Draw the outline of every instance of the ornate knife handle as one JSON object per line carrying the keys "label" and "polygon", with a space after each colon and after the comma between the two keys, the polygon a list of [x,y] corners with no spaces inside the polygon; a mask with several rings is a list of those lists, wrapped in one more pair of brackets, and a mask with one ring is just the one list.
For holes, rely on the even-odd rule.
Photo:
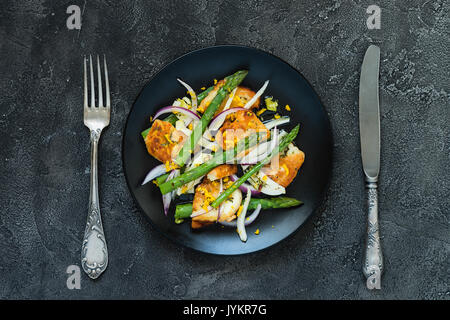
{"label": "ornate knife handle", "polygon": [[363,271],[367,279],[367,289],[381,289],[381,275],[383,271],[383,260],[380,242],[378,216],[378,204],[377,181],[367,179],[367,183],[366,187],[368,190],[368,216],[367,237],[364,266],[363,267]]}
{"label": "ornate knife handle", "polygon": [[108,262],[108,255],[106,242],[100,214],[98,190],[98,165],[97,161],[98,155],[98,144],[101,132],[101,130],[92,130],[90,138],[91,144],[91,161],[90,184],[90,193],[88,214],[87,223],[82,245],[81,260],[83,270],[87,273],[90,278],[95,279],[106,269]]}

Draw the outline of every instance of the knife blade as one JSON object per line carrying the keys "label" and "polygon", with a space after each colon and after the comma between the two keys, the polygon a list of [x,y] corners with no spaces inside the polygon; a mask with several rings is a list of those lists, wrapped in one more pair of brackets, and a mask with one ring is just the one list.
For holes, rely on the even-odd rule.
{"label": "knife blade", "polygon": [[379,107],[379,99],[378,84],[380,56],[380,48],[372,44],[367,50],[362,64],[360,81],[359,104],[359,118],[362,162],[365,175],[368,180],[375,182],[377,181],[380,167],[380,130]]}
{"label": "knife blade", "polygon": [[380,48],[374,45],[370,45],[366,52],[361,69],[359,100],[359,120],[360,132],[361,154],[363,170],[365,174],[366,186],[368,193],[368,213],[367,238],[365,252],[365,259],[363,267],[363,271],[367,279],[366,286],[370,289],[381,289],[381,274],[383,271],[383,259],[380,241],[378,217],[378,198],[377,185],[380,167],[380,128],[379,105],[379,92],[378,85],[380,58]]}

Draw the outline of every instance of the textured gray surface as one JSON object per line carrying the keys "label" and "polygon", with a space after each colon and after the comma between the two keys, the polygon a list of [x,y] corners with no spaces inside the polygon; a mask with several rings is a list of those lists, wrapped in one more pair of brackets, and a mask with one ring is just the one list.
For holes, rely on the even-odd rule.
{"label": "textured gray surface", "polygon": [[[106,1],[5,1],[0,8],[0,153],[0,205],[0,298],[75,299],[98,298],[164,298],[361,299],[450,299],[449,229],[450,163],[449,1],[375,1],[382,9],[380,30],[367,30],[366,9],[373,1],[171,1]],[[202,254],[177,246],[155,231],[134,204],[126,186],[121,163],[121,136],[125,119],[136,96],[151,76],[171,60],[188,51],[216,44],[244,44],[271,52],[298,68],[312,83],[324,103],[333,127],[335,156],[331,184],[322,207],[300,232],[277,246],[256,254],[230,258]],[[82,275],[81,290],[67,290],[67,265],[79,264],[80,248],[85,224],[89,182],[89,134],[81,121],[81,55],[96,52],[108,54],[113,96],[112,121],[102,140],[100,155],[101,204],[111,263],[98,281],[94,282]],[[380,88],[381,101],[382,153],[380,196],[381,231],[386,265],[381,292],[368,292],[361,267],[365,232],[365,194],[359,152],[357,101],[360,65],[366,48],[371,42],[380,45],[382,53]],[[77,3],[83,10],[81,31],[66,29],[66,7]]]}

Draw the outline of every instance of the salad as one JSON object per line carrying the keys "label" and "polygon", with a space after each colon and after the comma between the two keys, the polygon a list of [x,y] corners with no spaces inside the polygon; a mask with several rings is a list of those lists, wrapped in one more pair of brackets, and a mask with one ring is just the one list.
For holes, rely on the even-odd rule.
{"label": "salad", "polygon": [[275,98],[263,95],[269,83],[268,79],[257,92],[240,85],[249,71],[241,70],[218,81],[214,78],[214,84],[208,88],[204,87],[197,93],[187,83],[177,79],[187,90],[187,96],[175,100],[172,105],[161,109],[150,119],[151,127],[141,133],[148,153],[161,162],[146,175],[142,184],[153,182],[160,189],[165,216],[175,199],[191,200],[186,203],[178,203],[175,207],[175,223],[181,223],[189,218],[192,229],[198,229],[214,223],[235,228],[243,242],[247,241],[246,226],[254,222],[262,210],[272,208],[284,208],[302,205],[302,201],[284,196],[287,187],[292,183],[304,161],[305,155],[293,142],[299,131],[299,124],[289,131],[279,128],[290,122],[290,116],[279,116],[280,109],[291,110],[288,105],[281,107]]}

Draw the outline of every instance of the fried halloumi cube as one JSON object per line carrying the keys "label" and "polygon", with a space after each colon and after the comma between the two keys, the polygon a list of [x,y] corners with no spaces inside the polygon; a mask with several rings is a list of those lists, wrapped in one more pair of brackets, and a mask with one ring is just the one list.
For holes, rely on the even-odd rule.
{"label": "fried halloumi cube", "polygon": [[[210,205],[218,196],[220,192],[220,183],[218,180],[212,181],[206,178],[196,187],[193,203],[193,211],[192,226],[198,226],[199,223],[206,224],[218,221],[230,221],[236,218],[235,212],[236,214],[242,201],[242,192],[238,189],[231,194],[220,206],[220,217],[218,217],[219,209],[213,209]],[[196,214],[200,215],[195,216]]]}
{"label": "fried halloumi cube", "polygon": [[217,133],[216,138],[217,143],[225,150],[232,148],[236,145],[237,142],[254,133],[259,133],[261,141],[270,138],[270,132],[254,113],[251,111],[240,110],[227,116],[222,126]]}
{"label": "fried halloumi cube", "polygon": [[305,153],[291,143],[289,144],[287,149],[278,159],[278,164],[275,169],[272,169],[270,163],[262,168],[262,171],[270,178],[278,184],[286,188],[294,179],[296,176],[305,159]]}
{"label": "fried halloumi cube", "polygon": [[154,121],[154,122],[150,130],[145,139],[145,143],[147,148],[148,153],[158,160],[164,163],[169,162],[174,158],[182,147],[185,140],[186,136],[182,131],[176,130],[172,124],[166,121],[162,121],[158,119]]}
{"label": "fried halloumi cube", "polygon": [[232,175],[237,173],[237,165],[228,164],[224,164],[217,167],[212,170],[207,174],[207,178],[212,181],[218,180]]}

